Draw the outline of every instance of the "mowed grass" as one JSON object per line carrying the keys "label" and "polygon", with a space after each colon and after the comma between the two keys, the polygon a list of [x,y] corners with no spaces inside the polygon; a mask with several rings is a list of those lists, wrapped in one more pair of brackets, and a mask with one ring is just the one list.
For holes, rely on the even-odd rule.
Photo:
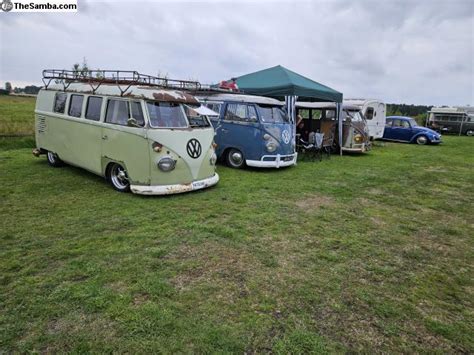
{"label": "mowed grass", "polygon": [[70,166],[57,169],[48,166],[45,159],[31,156],[31,140],[2,140],[0,147],[0,352],[236,352],[316,353],[333,352],[474,352],[473,218],[474,138],[452,136],[439,146],[379,143],[366,155],[337,156],[318,162],[301,161],[296,167],[279,170],[233,170],[219,165],[220,183],[215,187],[198,192],[166,197],[146,197],[117,193],[99,177]]}
{"label": "mowed grass", "polygon": [[0,95],[0,136],[11,135],[32,135],[34,132],[34,124],[33,126],[34,117],[35,97],[27,97],[8,95]]}

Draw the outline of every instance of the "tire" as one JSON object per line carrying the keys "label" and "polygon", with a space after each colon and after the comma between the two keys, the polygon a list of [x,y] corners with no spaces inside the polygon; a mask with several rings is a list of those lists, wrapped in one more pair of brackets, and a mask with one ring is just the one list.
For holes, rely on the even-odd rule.
{"label": "tire", "polygon": [[111,184],[114,189],[120,192],[130,192],[130,183],[126,171],[123,166],[117,163],[112,163],[109,167],[107,171],[107,179]]}
{"label": "tire", "polygon": [[474,136],[474,130],[470,129],[466,131],[466,135],[469,136]]}
{"label": "tire", "polygon": [[236,169],[240,169],[244,167],[245,165],[245,160],[243,155],[242,152],[237,149],[231,148],[233,149],[229,149],[226,155],[226,161],[228,166]]}
{"label": "tire", "polygon": [[416,143],[419,145],[425,145],[429,142],[428,138],[424,135],[421,135],[416,138]]}
{"label": "tire", "polygon": [[56,153],[49,151],[48,151],[46,155],[48,164],[53,167],[59,167],[63,166],[64,163],[63,162],[58,156]]}

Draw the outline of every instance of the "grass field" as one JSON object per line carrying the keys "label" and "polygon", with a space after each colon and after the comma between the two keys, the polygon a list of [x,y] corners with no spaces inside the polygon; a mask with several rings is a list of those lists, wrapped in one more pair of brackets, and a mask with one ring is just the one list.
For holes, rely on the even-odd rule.
{"label": "grass field", "polygon": [[0,137],[6,135],[32,135],[34,131],[33,123],[34,117],[35,97],[10,96],[4,95],[0,95]]}
{"label": "grass field", "polygon": [[[100,178],[74,167],[50,168],[44,159],[31,156],[32,139],[0,139],[0,352],[237,352],[315,353],[330,352],[474,352],[474,247],[473,194],[474,139],[470,137],[445,137],[445,144],[437,146],[379,143],[370,154],[336,157],[320,162],[301,162],[295,167],[282,170],[233,170],[219,165],[220,182],[216,187],[199,192],[165,197],[144,197],[117,193]],[[0,103],[0,112],[13,111]],[[29,104],[16,109],[27,111]],[[27,117],[31,113],[23,112],[18,117]]]}

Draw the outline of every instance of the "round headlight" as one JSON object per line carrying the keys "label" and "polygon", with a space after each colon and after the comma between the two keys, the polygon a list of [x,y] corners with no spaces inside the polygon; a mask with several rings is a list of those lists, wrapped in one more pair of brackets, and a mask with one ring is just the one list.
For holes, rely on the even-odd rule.
{"label": "round headlight", "polygon": [[215,165],[217,160],[217,155],[214,153],[213,153],[210,159],[210,163],[211,165]]}
{"label": "round headlight", "polygon": [[166,172],[172,171],[175,167],[176,163],[177,162],[170,157],[164,157],[160,159],[157,165],[158,165],[158,167],[161,171]]}
{"label": "round headlight", "polygon": [[354,136],[354,141],[357,143],[361,143],[362,141],[363,140],[361,135],[359,134],[358,134]]}
{"label": "round headlight", "polygon": [[266,147],[267,151],[271,153],[276,151],[277,147],[276,143],[274,142],[268,142],[266,145]]}

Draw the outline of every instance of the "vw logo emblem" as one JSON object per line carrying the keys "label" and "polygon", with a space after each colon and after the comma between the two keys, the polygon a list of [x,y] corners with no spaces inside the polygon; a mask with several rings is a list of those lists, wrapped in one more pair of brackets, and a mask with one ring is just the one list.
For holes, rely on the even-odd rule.
{"label": "vw logo emblem", "polygon": [[288,144],[290,141],[290,134],[288,130],[283,130],[282,134],[282,138],[285,144]]}
{"label": "vw logo emblem", "polygon": [[189,140],[186,147],[187,151],[188,154],[191,158],[196,159],[201,155],[202,150],[200,142],[196,139],[192,138],[194,139]]}

